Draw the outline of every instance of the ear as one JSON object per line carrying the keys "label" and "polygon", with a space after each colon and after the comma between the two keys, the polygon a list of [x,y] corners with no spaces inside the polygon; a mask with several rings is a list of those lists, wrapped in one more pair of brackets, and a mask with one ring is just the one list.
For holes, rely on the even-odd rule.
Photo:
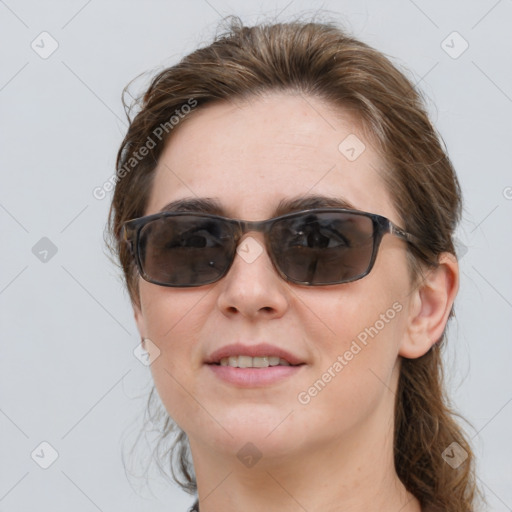
{"label": "ear", "polygon": [[412,293],[410,303],[408,322],[405,335],[400,346],[399,354],[404,357],[412,359],[420,357],[426,353],[442,336],[452,308],[459,286],[459,269],[456,257],[450,253],[442,253],[439,258],[439,265],[433,269],[429,269],[423,277],[418,286]]}

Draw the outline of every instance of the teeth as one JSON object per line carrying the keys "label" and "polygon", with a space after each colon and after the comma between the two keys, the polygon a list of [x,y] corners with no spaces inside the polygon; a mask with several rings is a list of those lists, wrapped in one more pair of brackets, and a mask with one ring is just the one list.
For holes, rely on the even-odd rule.
{"label": "teeth", "polygon": [[253,358],[249,356],[238,356],[238,367],[243,368],[252,367],[253,365]]}
{"label": "teeth", "polygon": [[252,358],[252,363],[253,367],[262,368],[267,367],[269,366],[269,362],[268,357],[264,356],[266,357],[256,357]]}
{"label": "teeth", "polygon": [[276,356],[251,357],[249,356],[231,356],[229,357],[223,358],[219,361],[221,366],[228,366],[242,368],[265,368],[271,366],[290,366],[289,362]]}

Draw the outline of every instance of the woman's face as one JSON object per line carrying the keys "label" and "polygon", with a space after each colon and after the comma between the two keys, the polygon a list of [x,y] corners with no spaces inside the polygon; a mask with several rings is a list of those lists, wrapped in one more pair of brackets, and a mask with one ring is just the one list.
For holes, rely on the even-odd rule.
{"label": "woman's face", "polygon": [[[158,347],[160,354],[151,366],[156,388],[170,415],[188,435],[193,451],[202,445],[212,453],[235,454],[250,441],[264,455],[279,456],[332,446],[332,442],[359,438],[366,443],[392,437],[392,420],[400,350],[406,337],[411,285],[404,241],[385,234],[373,270],[365,277],[352,283],[326,286],[303,286],[285,282],[276,272],[264,247],[262,233],[246,233],[229,273],[216,283],[193,288],[167,288],[140,280],[141,309],[135,312],[140,333]],[[351,116],[313,97],[278,93],[240,103],[227,103],[208,106],[192,114],[175,132],[159,161],[146,214],[157,213],[174,200],[211,198],[219,204],[224,216],[247,220],[261,220],[273,217],[280,201],[301,201],[303,206],[322,204],[307,202],[313,196],[342,200],[360,210],[380,214],[402,226],[382,181],[383,163]],[[226,355],[248,355],[259,344],[269,345],[255,354],[277,357],[286,351],[300,366],[265,369],[238,369],[209,364],[215,353],[227,347]]]}

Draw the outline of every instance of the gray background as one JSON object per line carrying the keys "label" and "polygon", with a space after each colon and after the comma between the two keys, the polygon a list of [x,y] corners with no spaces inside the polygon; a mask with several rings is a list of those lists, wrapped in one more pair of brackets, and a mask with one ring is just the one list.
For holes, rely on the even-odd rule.
{"label": "gray background", "polygon": [[[149,489],[142,478],[126,478],[121,455],[138,431],[151,381],[149,370],[132,354],[139,341],[129,303],[116,269],[105,256],[102,235],[110,199],[96,200],[91,193],[114,173],[115,154],[126,128],[120,98],[121,90],[135,75],[175,63],[180,57],[209,40],[222,16],[237,13],[247,24],[261,20],[263,13],[284,20],[298,13],[323,8],[358,37],[393,57],[396,64],[406,66],[427,96],[433,120],[445,140],[459,175],[465,196],[464,220],[458,235],[461,260],[461,290],[456,303],[457,317],[450,329],[447,374],[455,406],[475,426],[471,433],[479,463],[479,479],[493,511],[512,510],[511,375],[512,282],[510,269],[512,196],[512,121],[512,0],[452,1],[259,1],[191,0],[186,3],[163,1],[46,1],[0,0],[0,86],[1,152],[0,220],[3,240],[0,253],[0,312],[2,337],[0,363],[0,511],[183,511],[192,499],[153,472]],[[48,447],[32,453],[45,440],[60,454],[47,470],[37,465],[51,460]],[[53,44],[43,30],[59,43],[56,51],[46,59],[39,56]],[[48,238],[58,251],[53,253],[44,237]]]}

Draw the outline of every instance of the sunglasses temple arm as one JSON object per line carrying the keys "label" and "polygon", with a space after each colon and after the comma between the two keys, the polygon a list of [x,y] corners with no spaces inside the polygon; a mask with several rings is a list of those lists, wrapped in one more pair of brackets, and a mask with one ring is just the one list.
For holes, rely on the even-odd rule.
{"label": "sunglasses temple arm", "polygon": [[122,227],[121,235],[121,239],[127,246],[129,250],[132,255],[134,254],[133,245],[133,241],[130,237],[129,229],[128,229],[126,225]]}
{"label": "sunglasses temple arm", "polygon": [[414,245],[418,245],[421,241],[416,236],[409,233],[399,227],[390,221],[389,222],[389,232],[394,235]]}

